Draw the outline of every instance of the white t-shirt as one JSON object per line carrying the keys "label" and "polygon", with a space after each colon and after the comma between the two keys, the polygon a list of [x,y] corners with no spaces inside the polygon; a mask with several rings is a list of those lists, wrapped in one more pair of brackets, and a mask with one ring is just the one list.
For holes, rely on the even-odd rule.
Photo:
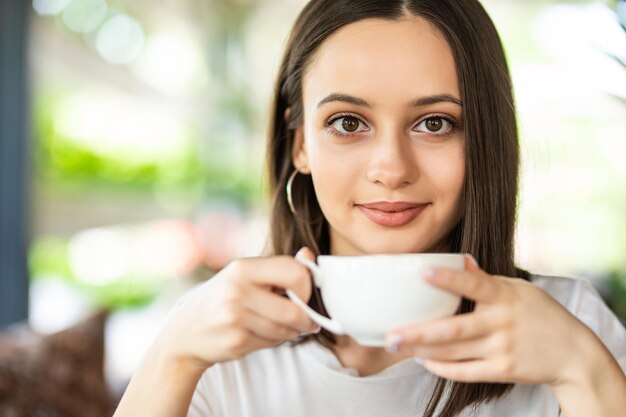
{"label": "white t-shirt", "polygon": [[[254,352],[240,359],[214,365],[205,372],[198,384],[187,417],[267,417],[294,416],[307,417],[336,416],[379,417],[422,416],[433,390],[437,378],[412,359],[405,359],[374,375],[360,377],[357,370],[343,367],[332,352],[315,341],[310,341],[292,347],[288,342],[277,347]],[[622,369],[626,371],[626,330],[587,281],[564,278],[533,276],[531,282],[543,289],[594,331],[616,358]],[[556,417],[559,413],[558,402],[546,385],[527,385],[517,384],[508,395],[482,405],[474,413],[469,406],[460,415],[464,417]]]}

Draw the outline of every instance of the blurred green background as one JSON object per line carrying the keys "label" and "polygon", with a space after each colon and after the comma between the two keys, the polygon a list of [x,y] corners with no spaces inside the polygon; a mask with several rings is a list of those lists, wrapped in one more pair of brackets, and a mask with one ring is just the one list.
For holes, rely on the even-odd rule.
{"label": "blurred green background", "polygon": [[[263,180],[264,138],[273,79],[288,30],[305,1],[97,0],[33,0],[30,53],[35,169],[33,180],[32,244],[29,257],[32,280],[30,316],[35,328],[50,329],[61,326],[68,318],[94,306],[105,306],[121,312],[147,308],[164,294],[177,293],[209,277],[234,257],[260,254],[265,241],[267,202]],[[492,0],[483,2],[501,33],[512,71],[518,107],[523,154],[522,185],[516,245],[517,264],[535,273],[582,277],[592,281],[616,313],[626,320],[626,41],[626,3]],[[122,372],[133,371],[120,362]]]}

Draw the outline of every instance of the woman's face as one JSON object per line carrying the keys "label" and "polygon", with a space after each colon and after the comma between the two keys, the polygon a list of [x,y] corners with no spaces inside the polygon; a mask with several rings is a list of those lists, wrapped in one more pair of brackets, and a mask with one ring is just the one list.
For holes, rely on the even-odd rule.
{"label": "woman's face", "polygon": [[318,202],[330,226],[331,253],[341,255],[448,251],[448,234],[459,220],[460,202],[465,173],[464,154],[463,116],[455,64],[450,48],[441,34],[422,17],[397,22],[377,19],[362,20],[342,28],[325,40],[309,64],[303,80],[303,125],[296,131],[293,157],[294,165],[311,174]]}

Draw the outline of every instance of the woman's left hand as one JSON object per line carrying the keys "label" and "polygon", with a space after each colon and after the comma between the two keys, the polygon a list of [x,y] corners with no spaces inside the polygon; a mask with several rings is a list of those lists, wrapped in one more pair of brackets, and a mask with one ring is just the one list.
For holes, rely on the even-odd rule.
{"label": "woman's left hand", "polygon": [[433,373],[447,379],[466,382],[496,382],[557,385],[573,378],[581,368],[581,362],[589,360],[588,346],[597,344],[586,342],[595,337],[593,332],[544,291],[524,279],[493,276],[481,270],[472,257],[468,255],[465,261],[465,270],[435,269],[433,277],[427,279],[431,284],[475,301],[475,310],[469,313],[395,329],[389,332],[387,339],[390,350],[412,355],[425,361],[424,366]]}

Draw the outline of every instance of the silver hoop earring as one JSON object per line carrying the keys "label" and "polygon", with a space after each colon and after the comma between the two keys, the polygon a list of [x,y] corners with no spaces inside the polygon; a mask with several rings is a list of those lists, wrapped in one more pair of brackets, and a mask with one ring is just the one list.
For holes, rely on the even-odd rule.
{"label": "silver hoop earring", "polygon": [[296,212],[292,198],[292,187],[293,181],[295,177],[299,172],[296,168],[290,176],[286,185],[286,192],[287,200],[291,211],[295,216]]}

